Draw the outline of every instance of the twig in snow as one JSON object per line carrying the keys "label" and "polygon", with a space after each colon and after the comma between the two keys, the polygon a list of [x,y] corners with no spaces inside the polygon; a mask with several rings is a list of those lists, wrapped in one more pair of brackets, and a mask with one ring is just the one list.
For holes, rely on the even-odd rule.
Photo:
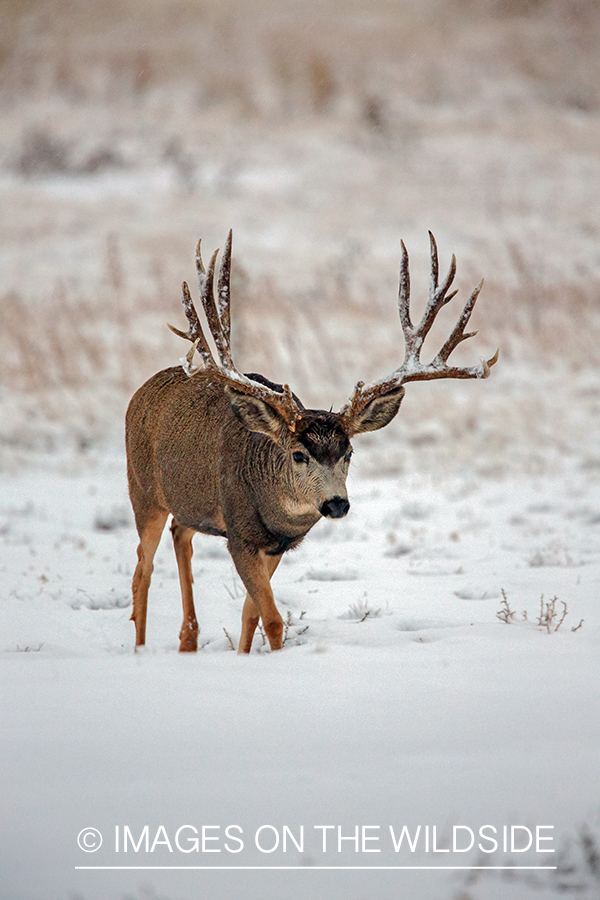
{"label": "twig in snow", "polygon": [[16,652],[39,652],[44,645],[44,641],[36,647],[26,646],[22,648],[18,645],[16,645]]}
{"label": "twig in snow", "polygon": [[284,631],[283,636],[282,645],[283,647],[288,639],[290,625],[291,626],[293,623],[291,610],[288,610],[286,620],[284,627]]}
{"label": "twig in snow", "polygon": [[552,623],[558,614],[556,608],[557,597],[555,596],[545,603],[543,593],[540,599],[540,611],[537,624],[541,627],[545,627],[548,633],[550,633]]}
{"label": "twig in snow", "polygon": [[555,633],[559,629],[563,622],[567,614],[567,604],[563,601],[561,601],[563,607],[563,611],[562,615],[555,628],[554,629]]}
{"label": "twig in snow", "polygon": [[511,610],[509,604],[505,590],[502,587],[501,592],[503,598],[501,604],[501,609],[497,611],[496,615],[504,624],[509,624],[516,615],[515,611]]}
{"label": "twig in snow", "polygon": [[235,647],[231,637],[225,627],[223,627],[223,630],[232,650],[236,651],[235,650]]}

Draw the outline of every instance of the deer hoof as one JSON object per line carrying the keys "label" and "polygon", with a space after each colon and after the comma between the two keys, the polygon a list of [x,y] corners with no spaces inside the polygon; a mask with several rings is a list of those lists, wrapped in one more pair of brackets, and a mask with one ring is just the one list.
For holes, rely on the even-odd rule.
{"label": "deer hoof", "polygon": [[180,641],[179,652],[197,652],[197,635],[189,633],[181,637]]}

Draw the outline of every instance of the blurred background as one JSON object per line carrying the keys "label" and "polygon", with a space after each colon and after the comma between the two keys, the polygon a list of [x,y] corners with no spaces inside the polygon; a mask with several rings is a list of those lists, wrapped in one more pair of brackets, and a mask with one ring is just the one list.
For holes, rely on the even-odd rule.
{"label": "blurred background", "polygon": [[428,277],[428,228],[437,236],[443,269],[457,253],[459,291],[429,345],[445,338],[469,292],[483,275],[486,283],[473,320],[480,334],[457,351],[459,361],[474,363],[501,347],[501,358],[489,382],[411,384],[399,419],[383,433],[362,439],[365,471],[445,470],[467,464],[490,478],[513,472],[542,473],[572,459],[591,472],[600,470],[600,339],[600,4],[592,0],[94,0],[2,0],[0,38],[0,465],[6,468],[121,446],[123,413],[131,393],[158,368],[176,363],[188,348],[165,328],[165,321],[185,327],[179,300],[181,280],[195,281],[194,248],[200,236],[207,258],[234,228],[233,341],[238,367],[289,383],[308,406],[340,408],[358,379],[375,379],[400,363],[404,345],[395,307],[401,237],[410,249],[414,308],[425,301]]}

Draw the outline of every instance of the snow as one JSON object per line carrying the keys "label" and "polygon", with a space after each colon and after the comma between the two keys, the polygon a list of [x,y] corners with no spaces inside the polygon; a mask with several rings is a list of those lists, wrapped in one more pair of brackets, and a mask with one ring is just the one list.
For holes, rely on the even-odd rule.
{"label": "snow", "polygon": [[[318,524],[299,549],[286,555],[273,580],[277,604],[290,627],[283,651],[272,655],[258,634],[250,658],[239,658],[229,646],[238,636],[243,593],[222,539],[196,536],[194,570],[201,650],[194,656],[177,653],[181,611],[175,562],[167,530],[158,552],[149,601],[147,648],[134,654],[129,594],[137,541],[127,502],[124,457],[117,452],[99,454],[76,474],[64,474],[64,464],[3,477],[0,516],[2,714],[2,896],[10,900],[125,897],[318,897],[416,896],[430,898],[555,897],[558,881],[554,871],[495,872],[316,869],[320,866],[428,866],[553,865],[582,828],[596,828],[599,674],[600,484],[597,475],[567,461],[559,474],[494,481],[466,472],[350,478],[351,511],[346,520]],[[489,824],[501,835],[504,826],[545,827],[555,853],[431,852],[434,827],[438,848],[447,847],[455,825],[464,839]],[[298,866],[284,870],[77,870],[87,866]],[[568,613],[558,632],[537,626],[541,595],[567,603]],[[205,851],[182,852],[174,839],[181,826],[205,827]],[[90,826],[103,833],[103,846],[93,854],[78,849],[77,835]],[[415,851],[394,851],[390,825],[397,837],[405,824],[412,836],[423,826]],[[151,851],[122,850],[125,825],[137,845],[147,824]],[[581,862],[579,896],[592,896],[593,880]],[[507,625],[499,620],[503,590],[515,615]],[[289,837],[283,852],[284,825],[304,845],[300,853]],[[324,853],[322,825],[332,825]],[[121,852],[115,853],[115,826],[120,828]]]}

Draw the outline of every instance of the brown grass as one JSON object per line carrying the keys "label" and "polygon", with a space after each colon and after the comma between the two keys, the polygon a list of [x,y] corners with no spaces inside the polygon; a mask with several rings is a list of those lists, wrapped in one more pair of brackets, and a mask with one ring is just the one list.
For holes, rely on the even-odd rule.
{"label": "brown grass", "polygon": [[[484,275],[488,277],[474,322],[481,334],[461,351],[465,360],[502,349],[501,361],[487,385],[416,386],[405,401],[400,448],[385,464],[422,464],[450,454],[480,456],[492,470],[520,436],[533,448],[568,446],[582,433],[569,416],[578,404],[593,415],[595,393],[579,384],[600,363],[600,258],[588,251],[600,243],[595,163],[600,132],[600,6],[593,0],[457,0],[389,3],[385,0],[169,0],[4,0],[0,36],[0,174],[6,179],[0,239],[13,273],[5,279],[0,337],[1,442],[21,446],[49,434],[48,447],[69,431],[82,443],[119,433],[127,397],[152,371],[175,362],[187,350],[164,327],[165,320],[182,323],[176,300],[195,240],[243,223],[248,247],[271,220],[290,229],[282,264],[269,279],[244,253],[234,252],[234,344],[240,366],[291,384],[308,405],[340,407],[358,378],[372,379],[400,363],[402,338],[394,307],[386,235],[423,234],[432,221],[458,240],[461,297]],[[175,188],[146,201],[146,183],[130,196],[43,193],[54,178],[75,192],[100,172],[153,173],[161,167],[174,175]],[[302,179],[298,186],[252,194],[235,180],[242,173],[295,166]],[[349,244],[308,260],[294,227],[318,230],[322,219]],[[423,254],[414,258],[415,303],[423,302],[426,277]],[[352,169],[345,180],[318,174],[322,160],[332,170]],[[284,280],[285,266],[294,266],[303,278]],[[310,223],[292,215],[305,207]]]}
{"label": "brown grass", "polygon": [[142,100],[163,87],[185,90],[201,104],[235,103],[246,115],[325,114],[353,110],[352,114],[369,118],[377,101],[390,124],[399,111],[398,98],[405,94],[423,102],[474,101],[474,85],[509,83],[513,76],[523,77],[543,101],[589,111],[600,108],[600,61],[596,52],[600,35],[600,10],[594,0],[457,0],[390,3],[374,0],[367,5],[353,0],[206,0],[197,3],[190,0],[98,0],[91,5],[84,0],[12,0],[4,3],[0,56],[4,103],[25,96],[59,93],[71,102]]}
{"label": "brown grass", "polygon": [[[474,319],[481,333],[457,352],[463,362],[472,362],[501,346],[501,359],[489,382],[410,386],[401,422],[387,440],[365,440],[381,450],[368,463],[378,471],[459,465],[475,457],[487,475],[504,473],[518,444],[530,470],[540,455],[585,439],[580,415],[573,431],[569,417],[577,411],[568,405],[597,406],[600,390],[585,389],[585,376],[600,364],[600,282],[544,285],[533,283],[525,271],[515,269],[516,287],[487,284]],[[46,450],[57,443],[48,433],[73,437],[82,446],[120,436],[124,409],[134,389],[161,367],[177,364],[189,347],[166,330],[165,319],[182,326],[184,317],[176,302],[166,302],[159,291],[142,299],[130,289],[120,268],[117,244],[110,243],[106,261],[105,292],[82,300],[60,284],[40,303],[32,304],[14,292],[2,298],[3,328],[0,337],[0,374],[21,414],[4,421],[0,437],[5,446],[39,446],[40,434],[46,434]],[[356,380],[377,378],[401,363],[403,342],[392,296],[374,303],[372,297],[351,296],[340,279],[322,280],[318,289],[303,295],[287,295],[272,281],[253,282],[237,263],[233,280],[233,339],[236,360],[245,371],[259,371],[276,381],[289,382],[308,406],[339,408],[349,395]],[[460,296],[445,313],[445,322],[437,324],[423,356],[433,355],[460,310]],[[415,312],[424,297],[415,285]]]}
{"label": "brown grass", "polygon": [[[115,238],[109,236],[103,289],[94,296],[79,297],[60,281],[47,296],[32,301],[14,291],[2,297],[3,328],[0,334],[0,372],[4,383],[19,391],[32,392],[60,386],[76,390],[103,381],[127,392],[160,366],[175,364],[188,348],[165,328],[166,319],[183,327],[185,321],[174,290],[165,295],[162,273],[156,273],[156,290],[141,297],[125,279]],[[314,289],[290,294],[269,278],[251,279],[239,261],[233,263],[233,337],[235,353],[242,367],[263,371],[271,378],[288,381],[315,402],[323,388],[350,390],[353,380],[375,378],[400,364],[404,344],[393,295],[358,294],[340,278],[322,273]],[[545,366],[558,363],[575,371],[600,365],[600,282],[591,277],[576,283],[538,283],[514,248],[517,263],[512,284],[487,280],[473,319],[481,334],[455,352],[462,361],[492,352],[501,345],[503,360]],[[453,325],[470,286],[458,279],[462,290],[447,310],[443,311],[426,343],[423,356],[433,355]],[[413,284],[413,317],[418,317],[426,295],[426,284]]]}

